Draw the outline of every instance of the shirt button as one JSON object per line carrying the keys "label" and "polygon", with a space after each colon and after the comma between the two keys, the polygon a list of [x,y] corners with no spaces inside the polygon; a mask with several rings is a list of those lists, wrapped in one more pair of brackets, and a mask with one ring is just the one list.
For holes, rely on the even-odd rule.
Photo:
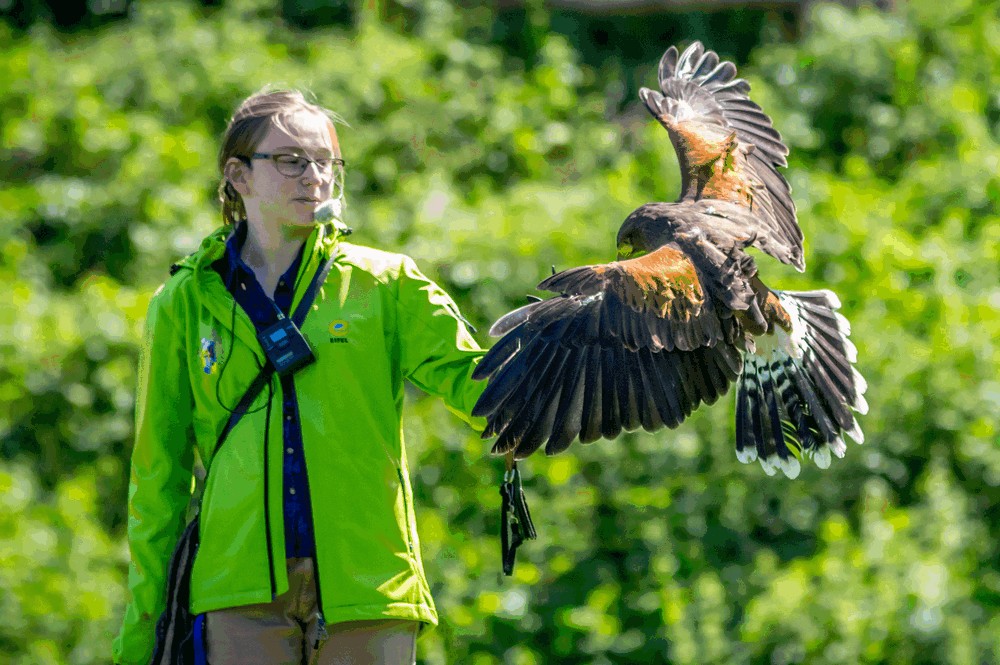
{"label": "shirt button", "polygon": [[286,415],[285,419],[286,421],[290,421],[292,420],[292,416],[290,415]]}
{"label": "shirt button", "polygon": [[296,492],[294,488],[291,488],[289,491],[289,492],[291,495],[295,495]]}
{"label": "shirt button", "polygon": [[292,454],[294,453],[294,449],[290,447],[289,447],[285,449],[288,454]]}

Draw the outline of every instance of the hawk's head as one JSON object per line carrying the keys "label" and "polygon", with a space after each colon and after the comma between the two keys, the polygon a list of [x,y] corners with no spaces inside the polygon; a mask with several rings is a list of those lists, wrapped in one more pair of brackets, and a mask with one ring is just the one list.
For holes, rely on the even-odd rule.
{"label": "hawk's head", "polygon": [[618,260],[638,257],[655,250],[673,240],[673,224],[667,214],[669,204],[652,203],[641,206],[632,212],[623,223],[618,232],[617,241]]}

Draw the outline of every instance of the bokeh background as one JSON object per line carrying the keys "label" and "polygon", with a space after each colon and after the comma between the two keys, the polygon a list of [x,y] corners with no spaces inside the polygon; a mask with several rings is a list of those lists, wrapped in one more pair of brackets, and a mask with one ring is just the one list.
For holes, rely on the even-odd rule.
{"label": "bokeh background", "polygon": [[489,322],[524,300],[550,269],[612,259],[616,228],[635,205],[676,196],[678,168],[666,134],[637,102],[638,86],[654,86],[658,59],[666,46],[699,40],[736,63],[792,150],[788,171],[806,240],[807,272],[799,274],[762,257],[767,282],[786,289],[833,288],[851,322],[872,411],[860,419],[868,440],[824,472],[809,464],[794,482],[735,461],[732,396],[699,411],[677,430],[635,433],[523,465],[539,538],[522,548],[514,577],[499,576],[499,494],[502,462],[435,399],[409,394],[407,424],[424,557],[443,623],[420,643],[419,663],[482,665],[672,663],[871,663],[980,665],[1000,662],[1000,174],[1000,10],[996,2],[924,0],[873,5],[715,0],[499,0],[486,4],[440,0],[0,2],[0,430],[0,664],[107,663],[125,598],[125,509],[137,349],[146,304],[171,264],[217,225],[215,153],[233,105],[267,82],[303,88],[348,120],[339,130],[347,164],[348,218],[360,242],[407,253],[454,295],[486,345]]}

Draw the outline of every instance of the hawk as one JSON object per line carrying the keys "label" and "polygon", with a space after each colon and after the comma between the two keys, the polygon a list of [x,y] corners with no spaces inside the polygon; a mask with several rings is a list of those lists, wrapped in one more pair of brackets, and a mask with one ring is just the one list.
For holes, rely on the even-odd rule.
{"label": "hawk", "polygon": [[488,419],[483,438],[497,436],[492,452],[523,459],[544,445],[547,455],[562,452],[578,439],[583,443],[615,438],[624,430],[674,428],[703,403],[712,404],[736,382],[736,456],[742,463],[758,460],[769,476],[779,470],[792,479],[800,473],[800,459],[810,458],[822,469],[846,453],[845,435],[862,444],[864,436],[853,413],[867,413],[866,383],[854,366],[858,356],[836,294],[828,290],[782,291],[766,286],[747,247],[753,247],[783,263],[804,271],[802,237],[788,183],[777,168],[786,167],[788,150],[768,116],[749,97],[750,84],[737,77],[736,66],[696,42],[682,53],[670,46],[658,64],[659,91],[642,88],[639,95],[648,110],[667,131],[680,164],[681,192],[677,202],[646,203],[628,215],[617,234],[617,261],[573,268],[544,279],[537,288],[555,294],[510,312],[494,323],[489,334],[500,338],[478,365],[473,377],[489,382],[472,412]]}

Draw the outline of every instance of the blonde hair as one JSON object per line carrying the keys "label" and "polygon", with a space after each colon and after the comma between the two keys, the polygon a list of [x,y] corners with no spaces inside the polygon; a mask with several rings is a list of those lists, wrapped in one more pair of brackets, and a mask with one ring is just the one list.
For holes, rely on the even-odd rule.
{"label": "blonde hair", "polygon": [[218,157],[218,167],[222,176],[218,191],[224,224],[231,225],[246,219],[246,211],[241,197],[225,176],[225,167],[230,158],[234,157],[248,163],[251,156],[273,125],[285,129],[285,120],[296,113],[304,111],[317,114],[326,118],[334,155],[340,156],[339,144],[333,122],[344,122],[332,111],[308,101],[301,91],[290,89],[275,89],[264,88],[244,100],[235,111],[224,134]]}

